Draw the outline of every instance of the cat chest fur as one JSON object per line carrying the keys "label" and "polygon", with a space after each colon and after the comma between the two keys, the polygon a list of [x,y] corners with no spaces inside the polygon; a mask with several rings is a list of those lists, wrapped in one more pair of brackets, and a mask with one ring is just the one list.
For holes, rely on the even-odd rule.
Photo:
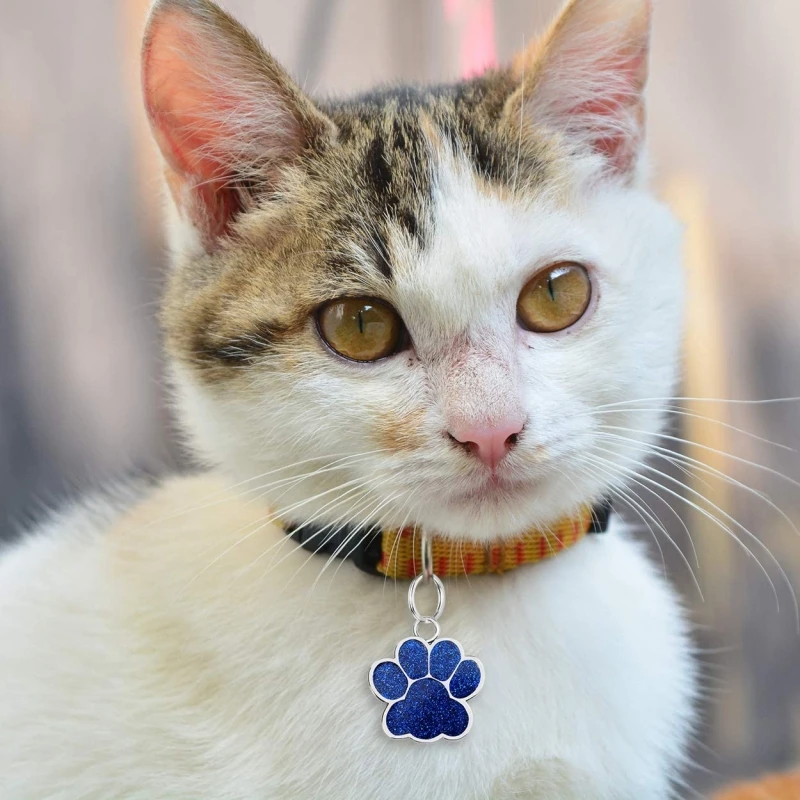
{"label": "cat chest fur", "polygon": [[[34,719],[20,728],[26,702],[13,700],[0,714],[17,728],[33,754],[50,752],[47,768],[22,776],[19,763],[0,762],[10,781],[78,782],[91,798],[93,785],[130,784],[129,797],[182,797],[202,786],[202,797],[217,798],[449,798],[668,798],[670,773],[678,767],[690,723],[694,675],[689,657],[686,626],[672,593],[641,552],[617,527],[604,538],[588,539],[554,560],[509,574],[449,582],[448,633],[480,656],[491,679],[472,703],[476,727],[465,740],[427,745],[385,739],[380,729],[381,705],[365,686],[369,664],[390,650],[405,631],[405,590],[338,563],[319,579],[324,560],[281,548],[288,540],[280,529],[268,528],[226,552],[220,529],[233,545],[241,528],[261,518],[247,501],[224,495],[208,478],[174,483],[122,519],[111,532],[102,581],[81,571],[87,566],[77,552],[65,551],[64,580],[88,581],[84,610],[74,600],[68,614],[79,643],[91,638],[100,609],[118,631],[94,654],[75,649],[64,636],[59,583],[41,590],[52,606],[43,668],[54,686],[79,670],[84,679],[49,712],[60,726],[33,736]],[[186,515],[167,527],[157,521],[198,491],[217,500],[215,506]],[[52,739],[66,734],[79,740],[93,771],[80,773],[73,755],[53,756]],[[13,676],[18,698],[33,698],[34,688],[20,675]],[[147,545],[151,556],[142,561],[132,543]],[[31,645],[22,637],[12,644],[25,656]],[[109,673],[117,676],[110,696]]]}

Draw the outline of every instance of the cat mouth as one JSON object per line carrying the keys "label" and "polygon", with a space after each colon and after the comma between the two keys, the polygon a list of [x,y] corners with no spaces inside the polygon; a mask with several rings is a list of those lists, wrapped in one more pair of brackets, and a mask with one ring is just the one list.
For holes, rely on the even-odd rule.
{"label": "cat mouth", "polygon": [[518,498],[524,495],[530,495],[536,493],[542,481],[530,478],[523,479],[510,477],[493,471],[474,482],[469,488],[455,492],[451,496],[451,502],[459,504],[466,502],[477,503],[494,503],[501,504]]}

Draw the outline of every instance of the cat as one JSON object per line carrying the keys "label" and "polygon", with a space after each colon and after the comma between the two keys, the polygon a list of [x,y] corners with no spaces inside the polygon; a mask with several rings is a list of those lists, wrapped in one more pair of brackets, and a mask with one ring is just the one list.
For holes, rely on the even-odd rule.
{"label": "cat", "polygon": [[[202,470],[151,484],[130,484],[77,501],[3,553],[0,567],[0,795],[4,800],[332,798],[336,800],[665,800],[676,795],[695,721],[696,675],[689,624],[678,597],[615,513],[606,532],[589,535],[538,563],[444,582],[448,598],[441,629],[483,664],[483,689],[469,704],[472,727],[461,741],[397,742],[381,730],[385,705],[369,692],[369,667],[411,634],[403,576],[377,577],[341,555],[366,552],[368,532],[421,531],[458,555],[528,538],[571,523],[626,488],[659,432],[678,371],[683,305],[680,226],[648,188],[644,101],[652,10],[650,0],[571,0],[546,34],[508,66],[451,86],[387,88],[340,102],[312,100],[244,28],[210,0],[156,0],[142,46],[144,101],[166,177],[171,266],[162,315],[176,405]],[[316,554],[336,534],[339,553]]]}

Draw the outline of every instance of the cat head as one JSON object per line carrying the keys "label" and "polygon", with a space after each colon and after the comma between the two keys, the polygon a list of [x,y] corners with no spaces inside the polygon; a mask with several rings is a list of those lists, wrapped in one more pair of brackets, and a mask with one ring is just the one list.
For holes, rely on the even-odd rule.
{"label": "cat head", "polygon": [[573,0],[545,36],[509,66],[462,83],[430,88],[393,88],[338,102],[316,102],[306,96],[254,37],[209,0],[159,0],[150,15],[143,52],[144,99],[170,187],[172,269],[162,317],[181,411],[204,458],[221,466],[287,521],[414,524],[448,535],[478,538],[509,536],[564,516],[624,486],[661,424],[661,408],[675,381],[681,330],[680,234],[677,224],[645,188],[644,106],[651,0]]}

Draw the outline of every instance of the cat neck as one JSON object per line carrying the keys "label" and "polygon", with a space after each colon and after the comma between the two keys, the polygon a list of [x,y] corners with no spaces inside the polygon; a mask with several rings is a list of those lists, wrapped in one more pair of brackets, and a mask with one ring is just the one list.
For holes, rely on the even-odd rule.
{"label": "cat neck", "polygon": [[[588,535],[601,534],[607,532],[611,511],[611,502],[605,501],[549,525],[532,529],[517,537],[487,542],[477,542],[436,535],[431,537],[434,572],[441,578],[486,574],[500,575],[524,566],[547,560],[571,548]],[[386,529],[376,525],[368,527],[352,525],[337,526],[309,523],[284,523],[284,529],[289,536],[306,550],[315,554],[349,560],[361,571],[383,578],[412,579],[421,573],[420,534],[416,528]]]}

